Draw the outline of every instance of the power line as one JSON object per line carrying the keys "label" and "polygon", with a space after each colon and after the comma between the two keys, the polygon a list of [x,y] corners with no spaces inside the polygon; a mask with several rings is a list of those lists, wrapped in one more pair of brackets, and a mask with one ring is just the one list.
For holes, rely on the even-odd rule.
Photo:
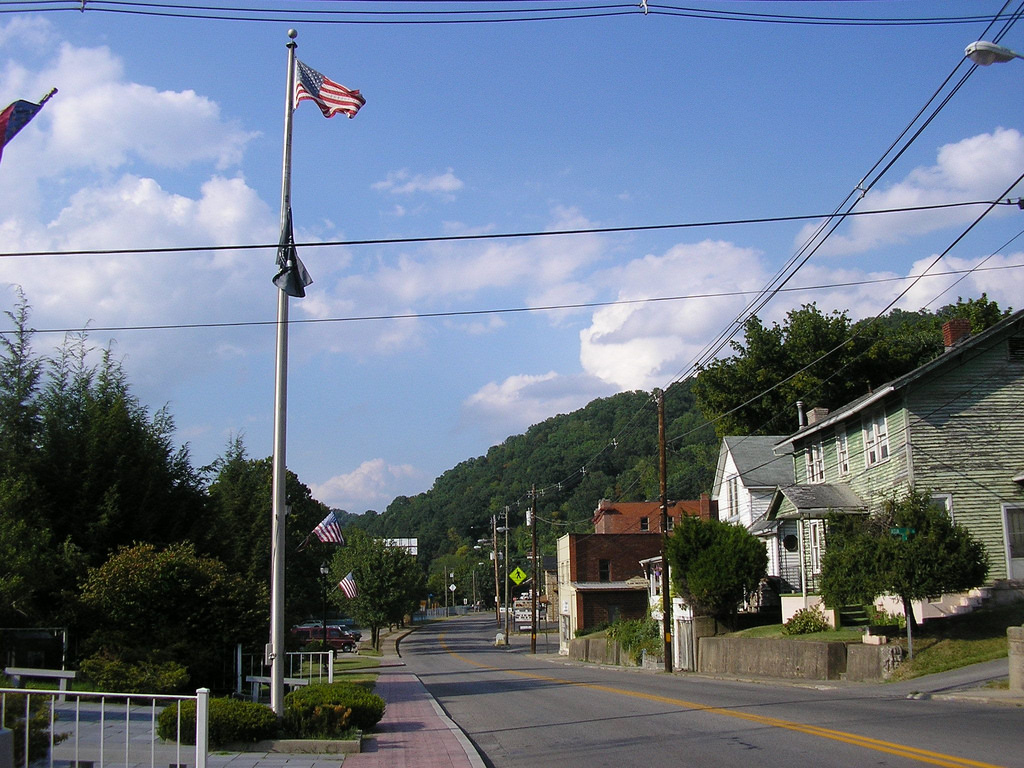
{"label": "power line", "polygon": [[[834,213],[714,220],[694,222],[571,229],[433,236],[422,236],[303,242],[296,243],[296,247],[309,248],[480,241],[508,239],[639,232],[793,222],[835,217]],[[114,255],[135,255],[275,249],[279,247],[279,242],[267,243],[159,247],[20,251],[0,252],[0,258]],[[845,216],[867,216],[938,210],[983,205],[988,206],[999,205],[1024,207],[1024,198],[1017,199],[970,201],[851,212]]]}
{"label": "power line", "polygon": [[[289,319],[289,325],[303,325],[398,320],[414,320],[557,311],[580,309],[594,309],[603,307],[723,298],[753,294],[757,291],[725,291],[719,292],[552,305],[424,312],[319,318]],[[33,329],[33,333],[43,334],[48,333],[108,332],[166,330],[180,330],[268,326],[277,324],[276,320],[237,321],[120,326]],[[782,292],[795,292],[812,291],[914,280],[910,275],[893,277],[799,286],[782,289]],[[981,268],[977,267],[968,269],[937,272],[917,277],[937,277],[1024,268],[1024,263]],[[1,336],[12,332],[0,330]]]}
{"label": "power line", "polygon": [[246,4],[133,2],[125,0],[4,0],[0,4],[0,13],[94,12],[141,16],[223,21],[270,22],[288,21],[326,25],[396,25],[481,24],[566,21],[624,16],[644,16],[781,25],[807,25],[845,27],[874,26],[962,25],[990,21],[993,17],[976,14],[914,17],[900,16],[855,16],[763,13],[647,3],[579,4],[522,2],[507,0],[500,2],[462,2],[436,3],[408,2],[406,10],[372,8],[383,3],[367,2],[361,4],[370,8],[340,8],[342,3],[251,3]]}

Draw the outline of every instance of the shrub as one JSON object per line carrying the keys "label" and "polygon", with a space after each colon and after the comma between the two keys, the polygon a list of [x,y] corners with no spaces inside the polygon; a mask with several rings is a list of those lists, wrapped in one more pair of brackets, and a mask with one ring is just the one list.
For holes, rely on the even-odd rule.
{"label": "shrub", "polygon": [[[29,759],[25,760],[25,694],[6,694],[2,727],[12,730],[14,749],[14,766],[32,763],[40,764],[48,755],[50,742],[49,723],[49,707],[45,696],[34,697],[28,718],[29,750]],[[67,734],[53,734],[53,743],[57,744],[67,739]],[[11,687],[11,682],[0,674],[0,687]]]}
{"label": "shrub", "polygon": [[184,690],[189,680],[189,674],[187,668],[177,662],[169,661],[161,663],[146,661],[132,663],[105,655],[96,655],[83,661],[80,670],[84,678],[89,681],[95,690],[126,693],[174,693]]}
{"label": "shrub", "polygon": [[366,732],[372,730],[383,716],[386,704],[383,699],[360,685],[349,682],[336,682],[324,685],[313,685],[294,690],[285,696],[283,724],[289,735],[297,737],[329,737],[338,735],[350,726]]}
{"label": "shrub", "polygon": [[782,632],[787,635],[796,635],[827,631],[833,629],[819,606],[811,608],[800,609],[783,625]]}
{"label": "shrub", "polygon": [[650,618],[631,620],[621,620],[614,623],[609,627],[607,634],[609,638],[616,640],[631,657],[635,663],[640,664],[645,650],[649,655],[660,656],[664,653],[664,643],[658,622]]}
{"label": "shrub", "polygon": [[867,607],[867,612],[872,624],[877,625],[892,625],[899,626],[901,629],[906,627],[906,617],[902,614],[891,613],[881,608],[872,605]]}
{"label": "shrub", "polygon": [[609,627],[609,623],[601,623],[592,626],[575,630],[575,637],[583,637],[592,634],[594,634],[605,631]]}
{"label": "shrub", "polygon": [[[210,698],[209,703],[209,725],[208,736],[211,747],[233,743],[249,743],[276,737],[278,732],[277,717],[270,708],[262,704],[226,698]],[[169,741],[178,741],[178,703],[163,708],[158,717],[158,736]],[[181,701],[181,744],[195,744],[196,705],[194,700]]]}

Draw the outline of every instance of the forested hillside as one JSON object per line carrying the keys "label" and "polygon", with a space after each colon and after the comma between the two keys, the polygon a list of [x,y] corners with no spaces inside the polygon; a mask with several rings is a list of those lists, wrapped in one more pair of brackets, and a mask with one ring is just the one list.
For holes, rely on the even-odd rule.
{"label": "forested hillside", "polygon": [[[756,316],[747,321],[743,340],[732,343],[733,356],[716,360],[692,379],[673,385],[666,393],[666,429],[668,448],[668,497],[673,500],[692,499],[711,489],[721,434],[787,434],[796,430],[796,403],[834,408],[921,365],[943,351],[941,324],[952,317],[969,318],[973,333],[979,333],[1010,313],[984,296],[963,300],[934,312],[894,310],[882,317],[852,322],[846,312],[822,312],[813,303],[790,311],[782,324],[763,325]],[[565,532],[586,531],[599,500],[632,501],[658,499],[659,491],[656,405],[650,393],[636,391],[594,401],[581,410],[549,419],[489,450],[486,455],[463,462],[439,477],[430,491],[411,497],[397,497],[382,514],[350,517],[350,524],[382,537],[418,537],[420,558],[427,568],[441,555],[467,555],[467,548],[490,533],[492,515],[502,520],[508,506],[514,552],[522,552],[529,546],[525,515],[535,485],[542,555],[554,553],[554,540]]]}
{"label": "forested hillside", "polygon": [[[600,499],[643,500],[659,497],[657,408],[651,393],[634,391],[594,401],[579,411],[550,418],[490,449],[486,455],[463,462],[440,476],[429,491],[412,497],[397,497],[380,516],[369,513],[353,523],[373,534],[390,537],[418,537],[421,560],[428,561],[490,534],[492,514],[502,519],[509,506],[509,525],[515,528],[523,525],[532,487],[538,488],[537,513],[543,522],[538,530],[546,552],[553,552],[553,540],[564,532],[585,530]],[[673,499],[690,499],[710,490],[718,451],[714,430],[697,410],[689,381],[670,387],[665,396],[668,455],[668,496]]]}

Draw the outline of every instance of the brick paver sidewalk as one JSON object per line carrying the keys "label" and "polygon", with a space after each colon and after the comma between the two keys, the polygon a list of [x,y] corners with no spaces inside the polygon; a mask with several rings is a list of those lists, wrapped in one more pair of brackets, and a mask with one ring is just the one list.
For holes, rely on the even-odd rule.
{"label": "brick paver sidewalk", "polygon": [[483,768],[484,764],[472,744],[436,703],[416,676],[398,668],[384,668],[376,683],[375,692],[387,701],[386,713],[375,730],[364,739],[361,754],[346,755],[343,768],[377,768],[384,765],[390,768]]}

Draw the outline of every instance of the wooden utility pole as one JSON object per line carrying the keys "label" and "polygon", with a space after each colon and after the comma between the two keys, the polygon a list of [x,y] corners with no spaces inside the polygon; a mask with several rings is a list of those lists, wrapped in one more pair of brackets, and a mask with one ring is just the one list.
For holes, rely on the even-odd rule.
{"label": "wooden utility pole", "polygon": [[671,628],[672,620],[672,604],[670,592],[668,553],[668,520],[667,473],[664,391],[658,390],[656,394],[658,409],[658,431],[660,490],[662,545],[661,580],[664,641],[664,663],[665,671],[671,673],[673,669]]}
{"label": "wooden utility pole", "polygon": [[531,617],[531,653],[536,654],[537,634],[538,579],[537,554],[537,528],[536,505],[536,486],[533,485],[531,491],[531,511],[532,561]]}

